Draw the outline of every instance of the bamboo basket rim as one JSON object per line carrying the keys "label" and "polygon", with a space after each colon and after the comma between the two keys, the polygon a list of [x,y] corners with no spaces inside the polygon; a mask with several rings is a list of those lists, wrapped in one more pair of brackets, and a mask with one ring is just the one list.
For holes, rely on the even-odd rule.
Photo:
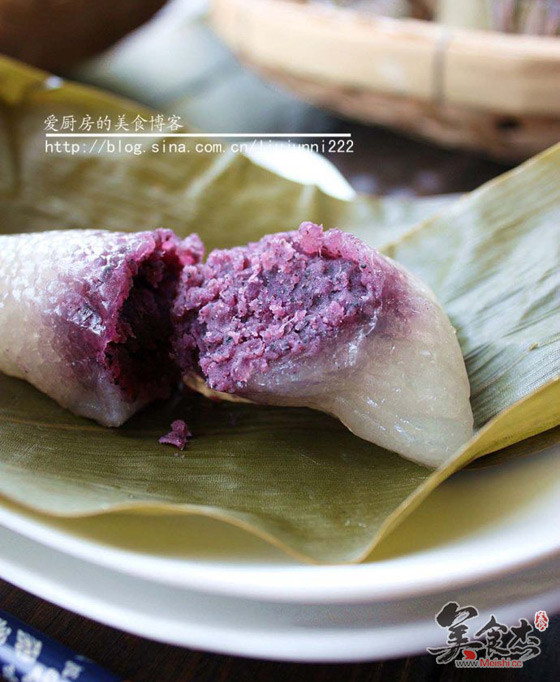
{"label": "bamboo basket rim", "polygon": [[446,27],[436,22],[410,18],[399,19],[366,15],[350,8],[330,6],[293,0],[211,0],[211,21],[218,34],[239,57],[270,72],[279,72],[331,86],[359,89],[441,105],[461,106],[469,109],[515,116],[544,116],[552,118],[560,115],[560,39],[556,37],[500,33],[496,31]]}

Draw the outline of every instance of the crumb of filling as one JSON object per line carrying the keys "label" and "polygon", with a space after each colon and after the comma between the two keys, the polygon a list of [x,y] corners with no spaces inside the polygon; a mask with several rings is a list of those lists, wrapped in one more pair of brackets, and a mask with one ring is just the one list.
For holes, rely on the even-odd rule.
{"label": "crumb of filling", "polygon": [[172,422],[170,432],[159,438],[159,443],[171,445],[183,451],[187,443],[192,438],[192,434],[187,424],[184,420],[176,420]]}
{"label": "crumb of filling", "polygon": [[312,356],[322,351],[326,342],[341,331],[366,320],[382,323],[384,313],[390,309],[398,313],[405,291],[402,273],[387,259],[352,235],[335,229],[326,231],[321,226],[308,222],[302,224],[297,231],[271,235],[244,247],[212,251],[206,263],[185,267],[174,311],[175,325],[174,352],[183,374],[201,371],[211,389],[232,393],[243,389],[252,375],[266,372],[274,362],[286,357]]}

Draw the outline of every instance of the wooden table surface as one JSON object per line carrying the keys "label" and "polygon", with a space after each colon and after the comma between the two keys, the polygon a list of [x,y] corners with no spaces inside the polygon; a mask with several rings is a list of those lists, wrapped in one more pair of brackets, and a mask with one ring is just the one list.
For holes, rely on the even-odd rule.
{"label": "wooden table surface", "polygon": [[[528,662],[522,671],[468,671],[437,665],[430,655],[380,662],[336,665],[279,663],[210,654],[156,643],[112,629],[57,607],[0,580],[0,608],[12,614],[132,682],[261,682],[292,681],[334,682],[399,681],[420,682],[424,680],[472,680],[474,675],[493,675],[503,680],[526,680],[547,682],[560,679],[560,615],[553,618],[549,629],[542,636],[543,650],[540,656]],[[357,189],[366,192],[389,194],[430,194],[468,191],[503,171],[505,167],[468,154],[445,151],[386,132],[340,122],[337,126],[340,131],[352,131],[355,142],[355,153],[351,155],[338,154],[330,157]]]}

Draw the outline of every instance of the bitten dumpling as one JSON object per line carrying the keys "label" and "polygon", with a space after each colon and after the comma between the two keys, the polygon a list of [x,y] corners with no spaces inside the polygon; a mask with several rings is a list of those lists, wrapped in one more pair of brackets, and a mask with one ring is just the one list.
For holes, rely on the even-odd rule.
{"label": "bitten dumpling", "polygon": [[196,264],[202,256],[202,244],[195,234],[181,242],[170,230],[159,229],[152,232],[127,233],[87,230],[53,231],[0,237],[0,371],[28,381],[76,414],[91,418],[106,426],[118,426],[139,409],[153,400],[167,396],[178,377],[177,370],[169,355],[172,328],[170,310],[183,266]]}
{"label": "bitten dumpling", "polygon": [[423,464],[438,466],[471,437],[473,428],[467,373],[454,328],[429,288],[406,270],[348,233],[304,222],[298,231],[274,234],[243,247],[213,251],[205,262],[185,266],[174,308],[174,353],[186,383],[200,390],[203,383],[209,390],[258,403],[309,407],[335,415],[356,435]]}

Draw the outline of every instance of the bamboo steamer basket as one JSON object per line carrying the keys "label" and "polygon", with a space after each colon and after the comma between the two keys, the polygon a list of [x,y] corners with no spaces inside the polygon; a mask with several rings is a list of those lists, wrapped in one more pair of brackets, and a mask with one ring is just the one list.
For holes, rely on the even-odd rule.
{"label": "bamboo steamer basket", "polygon": [[449,29],[435,22],[364,15],[350,9],[290,0],[212,0],[211,20],[215,30],[240,59],[265,77],[286,87],[307,101],[359,121],[383,125],[451,147],[473,149],[502,160],[519,161],[536,153],[560,140],[560,39],[476,30]]}

